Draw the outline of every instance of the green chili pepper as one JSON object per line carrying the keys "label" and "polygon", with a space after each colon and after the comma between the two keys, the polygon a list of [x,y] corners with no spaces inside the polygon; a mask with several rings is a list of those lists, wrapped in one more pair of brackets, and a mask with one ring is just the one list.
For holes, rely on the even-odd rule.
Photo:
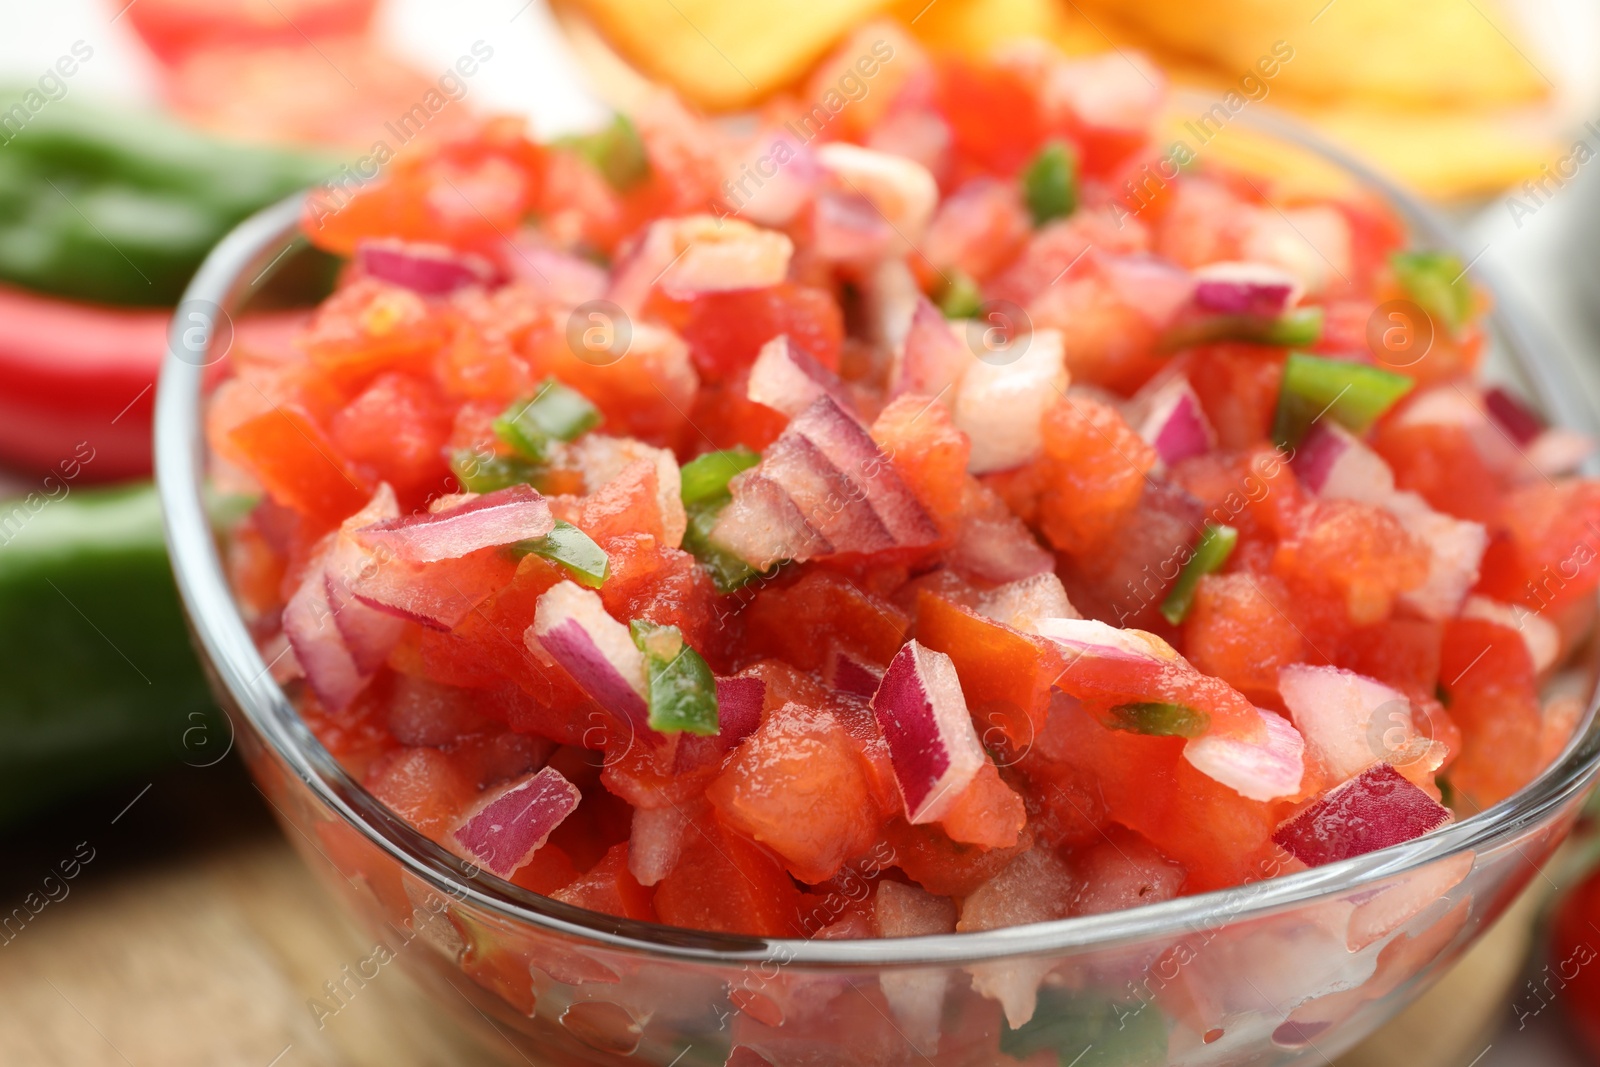
{"label": "green chili pepper", "polygon": [[1280,445],[1296,446],[1311,422],[1326,415],[1352,431],[1362,432],[1414,386],[1414,381],[1406,376],[1352,360],[1321,357],[1299,352],[1290,352],[1285,363],[1273,428],[1273,440]]}
{"label": "green chili pepper", "polygon": [[595,166],[615,190],[623,193],[649,176],[650,165],[643,141],[632,121],[619,113],[607,127],[589,134],[571,136],[559,139],[556,144],[571,148]]}
{"label": "green chili pepper", "polygon": [[718,733],[719,723],[715,679],[708,664],[697,652],[684,643],[679,628],[640,619],[630,623],[630,631],[636,645],[645,656],[648,679],[649,726],[660,733],[684,732],[707,736]]}
{"label": "green chili pepper", "polygon": [[600,424],[603,419],[598,409],[578,391],[550,378],[544,381],[535,395],[512,404],[493,424],[497,436],[527,459],[537,463],[547,462],[551,440],[570,441]]}
{"label": "green chili pepper", "polygon": [[1110,710],[1111,721],[1107,724],[1115,729],[1152,736],[1173,736],[1191,738],[1201,736],[1209,726],[1210,718],[1206,712],[1180,704],[1157,702],[1135,702],[1115,706]]}
{"label": "green chili pepper", "polygon": [[[221,141],[157,116],[58,100],[38,111],[22,128],[0,127],[0,279],[37,291],[99,303],[166,306],[176,303],[193,272],[212,247],[239,222],[271,202],[330,177],[339,167],[332,157]],[[327,273],[331,257],[306,257],[311,275]]]}
{"label": "green chili pepper", "polygon": [[1207,523],[1190,559],[1185,563],[1167,596],[1160,607],[1161,614],[1173,625],[1181,624],[1190,609],[1200,578],[1218,570],[1225,564],[1237,543],[1238,531],[1231,526]]}
{"label": "green chili pepper", "polygon": [[1474,297],[1470,285],[1464,280],[1465,268],[1458,256],[1443,252],[1396,252],[1391,255],[1390,262],[1397,278],[1412,300],[1437,321],[1441,322],[1452,331],[1457,330],[1470,319],[1474,309]]}
{"label": "green chili pepper", "polygon": [[939,300],[940,310],[947,319],[965,319],[976,318],[980,313],[983,300],[981,291],[975,280],[964,272],[952,269],[949,276],[948,284],[944,287]]}
{"label": "green chili pepper", "polygon": [[1283,347],[1296,347],[1314,344],[1321,337],[1324,315],[1322,307],[1310,306],[1291,309],[1276,318],[1242,315],[1228,315],[1212,316],[1174,328],[1162,338],[1162,346],[1169,349],[1226,341],[1236,341]]}
{"label": "green chili pepper", "polygon": [[1029,208],[1035,227],[1042,226],[1052,220],[1069,215],[1075,210],[1077,202],[1076,173],[1076,160],[1071,150],[1063,142],[1053,141],[1043,147],[1023,172],[1022,179],[1024,198]]}
{"label": "green chili pepper", "polygon": [[465,491],[487,493],[518,484],[534,484],[543,473],[544,468],[515,456],[479,453],[469,449],[461,449],[452,454],[449,461],[449,467]]}
{"label": "green chili pepper", "polygon": [[7,682],[0,690],[0,822],[78,790],[121,779],[182,759],[199,766],[220,760],[230,746],[229,727],[217,713],[187,635],[163,540],[159,502],[151,485],[114,489],[74,488],[52,501],[41,494],[0,502],[0,674]]}
{"label": "green chili pepper", "polygon": [[737,474],[756,465],[760,460],[760,454],[740,446],[729,450],[709,452],[692,459],[681,467],[681,499],[686,506],[708,502],[728,493],[728,483]]}
{"label": "green chili pepper", "polygon": [[558,519],[550,533],[541,538],[519,542],[513,547],[517,555],[537,554],[561,565],[581,584],[593,588],[599,588],[609,575],[609,560],[603,549],[578,527]]}

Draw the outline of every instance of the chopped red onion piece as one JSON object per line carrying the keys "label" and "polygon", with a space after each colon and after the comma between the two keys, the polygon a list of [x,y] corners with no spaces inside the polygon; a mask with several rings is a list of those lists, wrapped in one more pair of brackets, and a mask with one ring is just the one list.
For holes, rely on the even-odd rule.
{"label": "chopped red onion piece", "polygon": [[1545,428],[1544,420],[1520,399],[1500,386],[1491,386],[1483,392],[1484,407],[1492,418],[1518,445],[1527,445],[1541,434]]}
{"label": "chopped red onion piece", "polygon": [[507,257],[514,278],[561,306],[572,307],[605,297],[608,279],[606,271],[596,264],[573,254],[524,242],[516,242],[516,255]]}
{"label": "chopped red onion piece", "polygon": [[891,376],[890,398],[911,392],[950,402],[947,391],[955,384],[975,357],[943,315],[925,296],[917,295],[912,317]]}
{"label": "chopped red onion piece", "polygon": [[445,245],[404,241],[392,238],[366,239],[358,244],[355,257],[358,268],[365,274],[425,295],[442,295],[470,285],[491,285],[497,280],[498,272],[490,262],[479,256],[459,252]]}
{"label": "chopped red onion piece", "polygon": [[1460,618],[1486,621],[1520,633],[1531,657],[1536,673],[1542,673],[1558,662],[1561,645],[1561,635],[1556,625],[1534,610],[1524,605],[1508,604],[1477,595],[1466,597],[1460,612]]}
{"label": "chopped red onion piece", "polygon": [[894,248],[897,236],[893,228],[867,198],[853,192],[826,189],[815,197],[812,212],[812,251],[822,259],[840,262],[867,263],[886,258]]}
{"label": "chopped red onion piece", "polygon": [[545,768],[497,792],[481,804],[454,829],[452,836],[470,858],[483,869],[501,878],[507,878],[528,862],[556,828],[576,809],[582,798],[579,790],[552,767]]}
{"label": "chopped red onion piece", "polygon": [[765,698],[766,685],[760,678],[751,676],[716,678],[719,726],[717,738],[730,749],[756,730],[760,726]]}
{"label": "chopped red onion piece", "polygon": [[366,506],[343,522],[340,529],[309,564],[301,584],[291,596],[283,612],[283,631],[311,689],[330,711],[343,710],[365,686],[402,635],[402,621],[355,600],[349,582],[371,568],[382,566],[356,543],[352,532],[369,524],[398,515],[398,506],[391,487],[383,482]]}
{"label": "chopped red onion piece", "polygon": [[562,581],[541,595],[536,604],[535,619],[525,638],[536,642],[550,658],[566,670],[589,697],[635,731],[635,736],[656,736],[649,729],[645,659],[631,638],[628,627],[608,615],[598,595],[570,581]]}
{"label": "chopped red onion piece", "polygon": [[384,520],[361,528],[356,534],[363,544],[374,549],[386,549],[405,560],[424,563],[459,558],[477,550],[543,537],[555,527],[548,503],[531,486],[520,484],[476,497],[434,513],[420,513]]}
{"label": "chopped red onion piece", "polygon": [[816,446],[829,463],[847,479],[856,494],[863,497],[898,547],[924,547],[938,541],[939,533],[932,519],[866,430],[831,396],[819,398],[793,419],[789,430]]}
{"label": "chopped red onion piece", "polygon": [[1304,773],[1305,742],[1298,730],[1282,717],[1269,711],[1259,710],[1260,716],[1266,728],[1266,740],[1261,743],[1250,743],[1223,736],[1202,736],[1186,741],[1183,757],[1198,770],[1249,799],[1263,802],[1299,793]]}
{"label": "chopped red onion piece", "polygon": [[986,353],[986,359],[974,358],[963,374],[952,409],[954,424],[969,435],[972,446],[967,469],[976,474],[1008,469],[1026,463],[1042,448],[1041,422],[1045,413],[1063,394],[1069,384],[1063,336],[1057,329],[1039,329],[1013,338],[1007,347]]}
{"label": "chopped red onion piece", "polygon": [[831,553],[834,549],[828,538],[807,522],[799,507],[782,486],[756,468],[737,475],[728,483],[734,499],[722,510],[708,540],[763,572],[782,560],[802,560]]}
{"label": "chopped red onion piece", "polygon": [[1446,746],[1422,736],[1415,726],[1411,702],[1402,692],[1370,678],[1337,667],[1294,664],[1280,668],[1278,678],[1279,694],[1319,765],[1338,779],[1350,778],[1380,759],[1405,767],[1416,765],[1422,770],[1437,770],[1447,754]]}
{"label": "chopped red onion piece", "polygon": [[689,814],[676,804],[661,808],[636,808],[633,812],[628,852],[628,869],[642,886],[653,886],[659,883],[675,866],[681,852],[685,835],[691,820]]}
{"label": "chopped red onion piece", "polygon": [[1220,262],[1205,265],[1196,270],[1195,305],[1203,310],[1225,315],[1247,315],[1273,319],[1297,302],[1302,292],[1300,284],[1293,275],[1279,267],[1263,263],[1239,262]]}
{"label": "chopped red onion piece", "polygon": [[751,368],[747,388],[748,398],[793,418],[821,396],[830,396],[842,407],[848,407],[849,403],[840,379],[783,334],[764,344]]}
{"label": "chopped red onion piece", "polygon": [[1049,618],[1080,619],[1081,615],[1071,603],[1060,579],[1053,570],[1011,582],[981,594],[975,609],[978,613],[1021,631],[1036,633],[1038,620]]}
{"label": "chopped red onion piece", "polygon": [[1098,620],[1077,618],[1045,618],[1036,620],[1036,632],[1069,652],[1101,659],[1115,659],[1132,663],[1163,664],[1174,662],[1178,659],[1176,652],[1158,638],[1144,631],[1118,628]]}
{"label": "chopped red onion piece", "polygon": [[1195,298],[1196,278],[1180,266],[1164,258],[1146,253],[1127,255],[1097,254],[1094,262],[1123,306],[1135,309],[1156,330],[1165,330]]}
{"label": "chopped red onion piece", "polygon": [[1380,503],[1393,493],[1395,484],[1392,472],[1386,462],[1354,435],[1330,419],[1323,419],[1311,425],[1290,464],[1302,483],[1313,492],[1325,497]]}
{"label": "chopped red onion piece", "polygon": [[938,185],[927,168],[911,159],[839,141],[830,141],[816,150],[815,157],[823,172],[825,186],[863,196],[902,242],[913,243],[920,241],[938,201]]}
{"label": "chopped red onion piece", "polygon": [[1196,394],[1186,378],[1174,375],[1140,400],[1146,415],[1140,425],[1140,435],[1154,447],[1162,463],[1168,467],[1190,457],[1206,454],[1214,447],[1215,438]]}
{"label": "chopped red onion piece", "polygon": [[943,816],[982,766],[986,757],[971,720],[953,663],[948,655],[930,650],[912,639],[895,655],[871,701],[874,715],[889,747],[891,760],[910,823],[932,823]]}
{"label": "chopped red onion piece", "polygon": [[1490,540],[1484,525],[1434,510],[1421,496],[1412,492],[1396,492],[1383,502],[1387,510],[1397,518],[1407,533],[1429,548],[1429,571],[1423,584],[1402,594],[1401,603],[1427,618],[1446,619],[1456,615],[1469,590],[1478,582],[1481,561]]}
{"label": "chopped red onion piece", "polygon": [[1352,858],[1408,841],[1443,826],[1450,818],[1450,812],[1388,764],[1379,762],[1338,786],[1277,829],[1272,838],[1281,847],[1311,867]]}
{"label": "chopped red onion piece", "polygon": [[1524,455],[1530,465],[1540,474],[1551,478],[1572,473],[1596,451],[1596,441],[1588,435],[1564,428],[1557,427],[1544,430],[1525,447]]}
{"label": "chopped red onion piece", "polygon": [[845,694],[870,700],[877,691],[881,683],[883,672],[837,648],[825,665],[824,680],[832,689]]}

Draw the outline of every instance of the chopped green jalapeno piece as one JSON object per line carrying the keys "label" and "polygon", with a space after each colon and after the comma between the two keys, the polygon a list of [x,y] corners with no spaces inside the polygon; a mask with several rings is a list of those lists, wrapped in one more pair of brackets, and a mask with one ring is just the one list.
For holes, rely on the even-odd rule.
{"label": "chopped green jalapeno piece", "polygon": [[760,460],[760,454],[743,447],[728,450],[708,452],[684,464],[681,470],[681,499],[686,506],[710,501],[728,492],[728,482],[737,474],[756,465]]}
{"label": "chopped green jalapeno piece", "polygon": [[579,528],[561,520],[556,520],[554,527],[545,537],[519,542],[512,548],[517,555],[537,554],[562,566],[581,584],[593,588],[601,587],[609,573],[609,560],[603,549]]}
{"label": "chopped green jalapeno piece", "polygon": [[642,139],[632,121],[619,113],[608,126],[592,133],[561,138],[556,143],[574,150],[597,168],[615,190],[623,193],[648,177],[650,171],[649,161]]}
{"label": "chopped green jalapeno piece", "polygon": [[1162,614],[1173,625],[1181,624],[1190,609],[1200,578],[1217,571],[1225,564],[1237,543],[1238,531],[1231,526],[1207,523],[1192,556],[1183,566],[1174,584],[1159,608]]}
{"label": "chopped green jalapeno piece", "polygon": [[1172,736],[1190,738],[1201,736],[1209,725],[1210,717],[1206,712],[1181,704],[1157,702],[1137,702],[1118,705],[1112,708],[1110,726],[1115,729],[1153,736]]}
{"label": "chopped green jalapeno piece", "polygon": [[1398,280],[1412,300],[1437,321],[1441,322],[1451,331],[1459,330],[1470,318],[1474,309],[1474,297],[1470,285],[1464,278],[1465,268],[1457,256],[1446,252],[1396,252],[1391,255],[1390,262]]}
{"label": "chopped green jalapeno piece", "polygon": [[487,493],[518,484],[532,484],[542,472],[540,467],[519,457],[479,453],[469,449],[455,451],[449,462],[450,469],[466,492]]}
{"label": "chopped green jalapeno piece", "polygon": [[551,440],[571,441],[602,422],[600,411],[582,394],[552,378],[546,380],[533,397],[513,403],[493,424],[498,437],[527,459],[540,463],[547,462]]}
{"label": "chopped green jalapeno piece", "polygon": [[1365,430],[1413,387],[1414,381],[1406,376],[1352,360],[1322,357],[1300,352],[1290,352],[1285,363],[1273,428],[1273,440],[1280,445],[1296,446],[1310,425],[1320,417],[1329,417],[1358,434]]}
{"label": "chopped green jalapeno piece", "polygon": [[1036,228],[1056,219],[1070,215],[1077,206],[1076,160],[1071,150],[1063,142],[1053,141],[1040,150],[1024,171],[1022,177],[1024,197]]}
{"label": "chopped green jalapeno piece", "polygon": [[630,623],[630,634],[647,661],[649,727],[661,733],[685,732],[706,736],[717,734],[719,725],[715,678],[703,657],[684,643],[679,628],[640,619]]}
{"label": "chopped green jalapeno piece", "polygon": [[947,284],[940,295],[939,304],[942,314],[948,319],[965,319],[976,318],[980,313],[983,300],[982,294],[977,282],[964,272],[957,270],[951,270]]}

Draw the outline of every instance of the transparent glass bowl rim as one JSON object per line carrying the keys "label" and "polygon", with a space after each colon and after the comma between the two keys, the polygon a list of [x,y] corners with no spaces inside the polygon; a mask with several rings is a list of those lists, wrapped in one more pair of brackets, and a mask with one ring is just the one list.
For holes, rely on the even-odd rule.
{"label": "transparent glass bowl rim", "polygon": [[[233,701],[274,754],[326,805],[377,848],[434,890],[504,919],[634,955],[727,965],[779,957],[792,964],[839,968],[933,965],[1104,949],[1255,919],[1358,889],[1450,856],[1491,849],[1544,822],[1589,787],[1600,768],[1600,733],[1594,697],[1563,755],[1534,782],[1498,805],[1413,841],[1341,862],[1226,889],[1115,912],[981,932],[894,939],[834,940],[777,939],[714,933],[621,919],[543,897],[477,870],[395,817],[342,768],[305,725],[265,665],[233,600],[204,501],[203,379],[208,349],[197,350],[183,335],[202,316],[241,309],[290,249],[304,243],[297,230],[305,194],[297,194],[244,221],[209,254],[177,309],[159,383],[155,430],[156,469],[169,552],[196,639]],[[1491,322],[1513,363],[1554,422],[1587,429],[1593,424],[1571,369],[1505,301],[1504,289],[1484,280],[1497,296]],[[1450,230],[1434,212],[1380,175],[1285,117],[1260,108],[1234,121],[1319,155],[1396,209],[1423,244],[1462,253]]]}

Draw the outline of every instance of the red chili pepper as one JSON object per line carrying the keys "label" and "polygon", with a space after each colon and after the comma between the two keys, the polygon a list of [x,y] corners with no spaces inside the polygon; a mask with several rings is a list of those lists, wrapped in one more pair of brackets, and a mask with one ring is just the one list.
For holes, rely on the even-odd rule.
{"label": "red chili pepper", "polygon": [[275,45],[298,45],[310,38],[365,33],[376,6],[376,0],[282,0],[278,3],[257,4],[238,0],[144,0],[127,8],[133,28],[163,63],[173,64],[199,49],[222,46],[265,47]]}
{"label": "red chili pepper", "polygon": [[[149,475],[151,468],[151,440],[155,385],[165,350],[171,310],[107,308],[48,297],[0,285],[0,465],[28,474],[53,472],[85,441],[94,449],[95,461],[82,469],[85,481],[107,481]],[[233,344],[272,349],[282,346],[292,331],[304,322],[304,311],[255,315],[239,324]]]}
{"label": "red chili pepper", "polygon": [[1542,989],[1538,1004],[1543,1004],[1543,997],[1559,993],[1555,998],[1564,1004],[1566,1018],[1592,1056],[1600,1057],[1600,870],[1596,870],[1581,884],[1563,899],[1553,916],[1548,964],[1540,982]]}
{"label": "red chili pepper", "polygon": [[165,348],[170,311],[161,309],[112,309],[36,295],[19,289],[0,287],[0,463],[29,473],[51,471],[84,440],[95,448],[96,461],[84,469],[84,478],[102,481],[148,474],[151,466],[151,427],[155,381]]}

